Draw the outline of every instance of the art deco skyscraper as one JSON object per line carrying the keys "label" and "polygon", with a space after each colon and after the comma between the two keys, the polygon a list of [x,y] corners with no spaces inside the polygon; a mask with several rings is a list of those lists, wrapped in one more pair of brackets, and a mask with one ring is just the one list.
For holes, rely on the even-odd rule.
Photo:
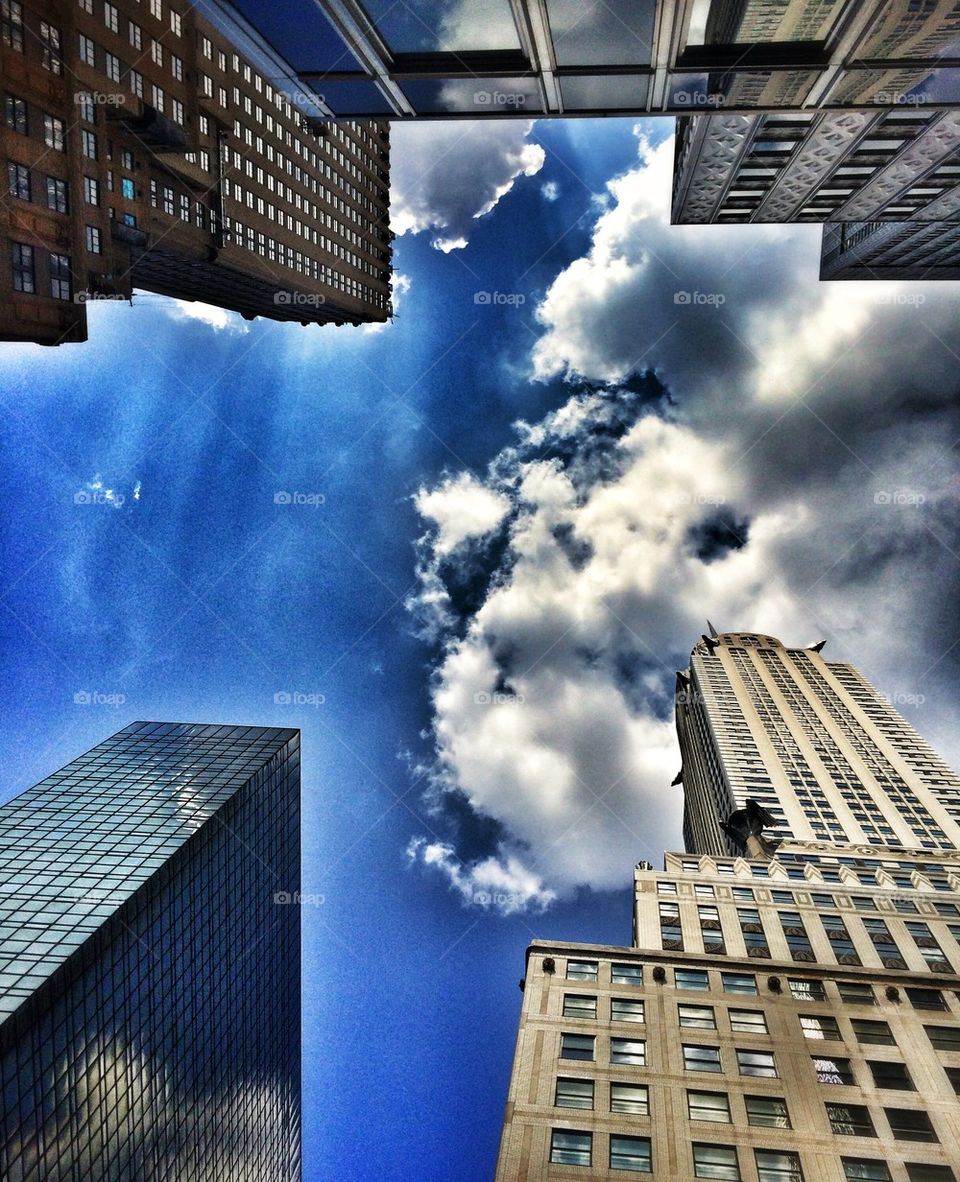
{"label": "art deco skyscraper", "polygon": [[291,729],[139,722],[120,731],[0,808],[0,1068],[3,1090],[0,1177],[11,1182],[167,1182],[174,1178],[196,1182],[298,1182],[300,1175],[300,1040],[299,907],[295,905],[299,882],[299,733]]}
{"label": "art deco skyscraper", "polygon": [[518,1037],[496,1182],[627,1177],[736,1182],[955,1182],[960,1170],[960,857],[956,841],[960,788],[957,777],[854,667],[823,660],[819,648],[787,648],[772,636],[712,631],[695,646],[689,668],[678,675],[677,706],[688,853],[666,853],[663,872],[637,866],[632,945],[623,947],[536,941],[528,948]]}

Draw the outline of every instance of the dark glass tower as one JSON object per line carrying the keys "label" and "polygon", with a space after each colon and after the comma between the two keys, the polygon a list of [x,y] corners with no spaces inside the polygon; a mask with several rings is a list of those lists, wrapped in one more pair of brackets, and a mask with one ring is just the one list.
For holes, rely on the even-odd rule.
{"label": "dark glass tower", "polygon": [[0,808],[0,1064],[4,1100],[0,1176],[7,1182],[171,1182],[300,1182],[299,731],[288,729],[140,722],[130,725]]}

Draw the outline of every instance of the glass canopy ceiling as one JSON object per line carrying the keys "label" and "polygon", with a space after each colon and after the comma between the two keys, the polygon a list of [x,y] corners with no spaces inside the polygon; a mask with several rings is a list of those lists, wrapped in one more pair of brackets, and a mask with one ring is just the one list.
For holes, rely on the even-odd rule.
{"label": "glass canopy ceiling", "polygon": [[286,93],[321,116],[409,118],[546,116],[806,109],[846,107],[960,106],[960,5],[951,0],[361,0],[208,0],[204,11],[250,53],[259,45],[258,62]]}

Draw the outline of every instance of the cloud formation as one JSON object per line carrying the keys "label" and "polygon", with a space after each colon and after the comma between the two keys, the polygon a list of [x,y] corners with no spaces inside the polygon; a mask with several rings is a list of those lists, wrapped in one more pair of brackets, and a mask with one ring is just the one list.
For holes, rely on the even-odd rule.
{"label": "cloud formation", "polygon": [[393,131],[391,174],[391,225],[398,236],[429,231],[433,247],[446,253],[467,246],[475,221],[490,213],[521,177],[537,175],[546,160],[543,148],[527,139],[533,123],[519,120],[400,123]]}
{"label": "cloud formation", "polygon": [[679,761],[672,719],[673,680],[709,616],[720,627],[763,630],[796,644],[828,637],[831,657],[855,661],[887,693],[922,692],[923,712],[910,718],[948,757],[958,756],[946,694],[957,665],[958,480],[948,444],[960,434],[955,364],[960,338],[950,285],[818,284],[817,232],[807,227],[668,227],[670,144],[654,147],[641,135],[637,166],[608,184],[588,250],[555,277],[537,311],[542,330],[530,357],[534,379],[567,383],[557,408],[538,422],[519,424],[517,440],[493,459],[484,477],[451,473],[415,498],[426,528],[419,551],[420,591],[411,604],[435,653],[431,698],[432,788],[454,831],[463,803],[497,833],[483,850],[457,840],[415,840],[407,853],[470,901],[497,874],[515,887],[502,911],[541,906],[582,886],[603,889],[627,885],[633,863],[679,846],[680,790],[669,787]]}

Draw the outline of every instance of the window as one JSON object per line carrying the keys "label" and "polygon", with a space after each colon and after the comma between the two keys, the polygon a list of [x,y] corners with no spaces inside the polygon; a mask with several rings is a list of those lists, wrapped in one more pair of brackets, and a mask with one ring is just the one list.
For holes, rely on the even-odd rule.
{"label": "window", "polygon": [[[39,26],[40,39],[42,47],[41,65],[55,75],[61,75],[63,71],[63,62],[61,54],[61,37],[59,29],[42,20]],[[16,7],[20,7],[19,3]]]}
{"label": "window", "polygon": [[736,1054],[739,1072],[744,1076],[777,1078],[778,1074],[773,1053],[746,1049],[737,1049]]}
{"label": "window", "polygon": [[701,970],[693,970],[675,969],[675,984],[678,989],[705,991],[709,990],[708,972]]}
{"label": "window", "polygon": [[7,93],[4,98],[4,119],[6,127],[22,135],[28,135],[28,110],[26,102]]}
{"label": "window", "polygon": [[771,895],[773,901],[777,903],[785,903],[792,904],[794,901],[794,897],[791,891],[785,890],[772,890]]}
{"label": "window", "polygon": [[56,178],[46,177],[47,207],[63,214],[68,212],[68,193],[67,182]]}
{"label": "window", "polygon": [[594,1060],[595,1036],[563,1032],[561,1038],[560,1058],[564,1058],[590,1061]]}
{"label": "window", "polygon": [[793,1152],[780,1152],[768,1150],[755,1149],[755,1154],[758,1176],[758,1182],[803,1182],[803,1175],[800,1163],[799,1155]]}
{"label": "window", "polygon": [[8,188],[10,195],[21,200],[31,201],[31,183],[29,167],[9,160],[8,165]]}
{"label": "window", "polygon": [[838,983],[838,989],[842,1000],[850,1004],[875,1005],[875,997],[871,986],[863,983],[844,981]]}
{"label": "window", "polygon": [[610,1134],[610,1169],[648,1172],[652,1171],[651,1143],[649,1138],[617,1134]]}
{"label": "window", "polygon": [[955,1092],[960,1096],[960,1068],[952,1067],[944,1067],[945,1072]]}
{"label": "window", "polygon": [[824,1083],[849,1086],[854,1084],[854,1079],[849,1060],[844,1058],[813,1057],[812,1061],[819,1082]]}
{"label": "window", "polygon": [[1,0],[0,5],[0,32],[2,36],[3,43],[19,52],[23,52],[23,24],[22,5],[16,0]]}
{"label": "window", "polygon": [[757,995],[756,978],[751,974],[721,972],[721,981],[724,992],[751,995]]}
{"label": "window", "polygon": [[733,898],[738,901],[753,901],[755,897],[752,888],[744,887],[732,887]]}
{"label": "window", "polygon": [[142,28],[131,20],[129,23],[129,42],[136,50],[142,50]]}
{"label": "window", "polygon": [[99,228],[95,226],[87,225],[85,228],[85,239],[86,249],[89,253],[98,254],[102,254],[102,245],[101,232]]}
{"label": "window", "polygon": [[564,994],[562,1016],[591,1019],[595,1019],[597,1015],[597,997],[569,994]]}
{"label": "window", "polygon": [[661,932],[661,945],[664,950],[683,950],[683,939],[680,915],[679,904],[675,903],[661,902],[659,906],[659,912]]}
{"label": "window", "polygon": [[874,898],[870,896],[853,896],[852,900],[855,907],[859,910],[876,910],[876,902]]}
{"label": "window", "polygon": [[938,1139],[927,1112],[917,1109],[885,1108],[884,1111],[890,1125],[893,1136],[899,1140],[905,1140],[937,1143]]}
{"label": "window", "polygon": [[684,1044],[683,1049],[684,1070],[717,1073],[721,1073],[721,1057],[719,1047],[704,1046],[700,1045]]}
{"label": "window", "polygon": [[908,1176],[910,1182],[955,1182],[955,1176],[950,1167],[938,1165],[917,1163],[905,1163]]}
{"label": "window", "polygon": [[620,964],[611,964],[611,979],[613,984],[625,984],[638,986],[642,985],[642,965]]}
{"label": "window", "polygon": [[709,898],[715,898],[715,891],[713,886],[708,884],[695,884],[694,891],[696,897]]}
{"label": "window", "polygon": [[588,1132],[574,1132],[566,1130],[553,1129],[551,1139],[550,1163],[592,1166],[592,1134]]}
{"label": "window", "polygon": [[732,1123],[728,1094],[720,1092],[706,1092],[687,1090],[688,1117],[692,1120],[699,1120],[720,1123]]}
{"label": "window", "polygon": [[82,153],[85,157],[93,160],[97,160],[97,141],[95,133],[84,129],[80,131],[81,141],[81,147]]}
{"label": "window", "polygon": [[837,1021],[831,1016],[800,1016],[800,1026],[805,1037],[809,1039],[830,1040],[840,1040],[840,1033]]}
{"label": "window", "polygon": [[896,1045],[895,1041],[889,1026],[886,1022],[877,1020],[858,1019],[854,1018],[852,1022],[853,1031],[858,1041],[862,1044],[887,1045]]}
{"label": "window", "polygon": [[845,1157],[841,1159],[845,1178],[850,1182],[891,1182],[891,1176],[885,1161],[877,1159],[858,1159]]}
{"label": "window", "polygon": [[644,1023],[644,1002],[640,1000],[616,998],[611,998],[611,1020],[615,1021]]}
{"label": "window", "polygon": [[83,189],[85,202],[93,206],[99,206],[99,183],[97,179],[87,176],[83,176]]}
{"label": "window", "polygon": [[908,998],[915,1009],[926,1010],[946,1010],[947,1006],[942,993],[938,990],[907,987],[906,992]]}
{"label": "window", "polygon": [[745,1096],[745,1105],[749,1124],[755,1126],[789,1129],[792,1127],[789,1117],[786,1101],[779,1097],[753,1096]]}
{"label": "window", "polygon": [[96,48],[95,41],[80,32],[79,37],[79,55],[81,62],[92,67],[96,67]]}
{"label": "window", "polygon": [[641,1040],[635,1040],[620,1038],[610,1038],[610,1062],[621,1064],[630,1064],[638,1066],[646,1066],[645,1042]]}
{"label": "window", "polygon": [[876,1131],[868,1109],[863,1105],[839,1103],[828,1103],[825,1107],[832,1131],[836,1135],[870,1137],[876,1137]]}
{"label": "window", "polygon": [[126,200],[135,200],[135,187],[133,178],[121,177],[121,196]]}
{"label": "window", "polygon": [[824,1001],[826,997],[824,986],[820,981],[804,979],[794,979],[787,979],[791,995],[796,1000],[803,1000]]}
{"label": "window", "polygon": [[678,1011],[679,1026],[684,1027],[698,1028],[716,1030],[717,1026],[713,1007],[678,1004]]}
{"label": "window", "polygon": [[112,32],[117,33],[119,30],[119,19],[117,7],[105,0],[104,7],[104,22],[107,28]]}
{"label": "window", "polygon": [[915,1090],[909,1074],[903,1063],[867,1060],[867,1065],[871,1072],[875,1085],[879,1088],[885,1088],[895,1090]]}
{"label": "window", "polygon": [[694,1168],[694,1174],[696,1178],[725,1180],[725,1182],[740,1182],[740,1174],[736,1150],[733,1146],[708,1145],[695,1143],[692,1147]]}
{"label": "window", "polygon": [[580,961],[567,961],[567,979],[575,979],[596,981],[598,976],[598,962]]}
{"label": "window", "polygon": [[69,301],[72,297],[72,280],[69,257],[58,253],[50,253],[49,261],[50,289],[52,298]]}
{"label": "window", "polygon": [[934,1047],[940,1050],[953,1051],[960,1051],[960,1027],[942,1026],[925,1026],[924,1029]]}
{"label": "window", "polygon": [[13,276],[13,287],[15,291],[31,294],[35,293],[34,251],[31,246],[24,244],[11,242],[11,256]]}
{"label": "window", "polygon": [[661,895],[666,895],[675,896],[677,893],[677,884],[673,882],[658,881],[657,886],[657,893]]}
{"label": "window", "polygon": [[556,1082],[555,1101],[555,1106],[568,1108],[592,1110],[594,1105],[594,1081],[590,1079],[558,1077]]}
{"label": "window", "polygon": [[765,1016],[762,1011],[755,1011],[731,1009],[728,1014],[732,1031],[761,1035],[767,1035],[768,1031]]}
{"label": "window", "polygon": [[610,1087],[610,1112],[626,1113],[645,1116],[649,1116],[649,1098],[648,1089],[645,1085],[611,1082]]}

